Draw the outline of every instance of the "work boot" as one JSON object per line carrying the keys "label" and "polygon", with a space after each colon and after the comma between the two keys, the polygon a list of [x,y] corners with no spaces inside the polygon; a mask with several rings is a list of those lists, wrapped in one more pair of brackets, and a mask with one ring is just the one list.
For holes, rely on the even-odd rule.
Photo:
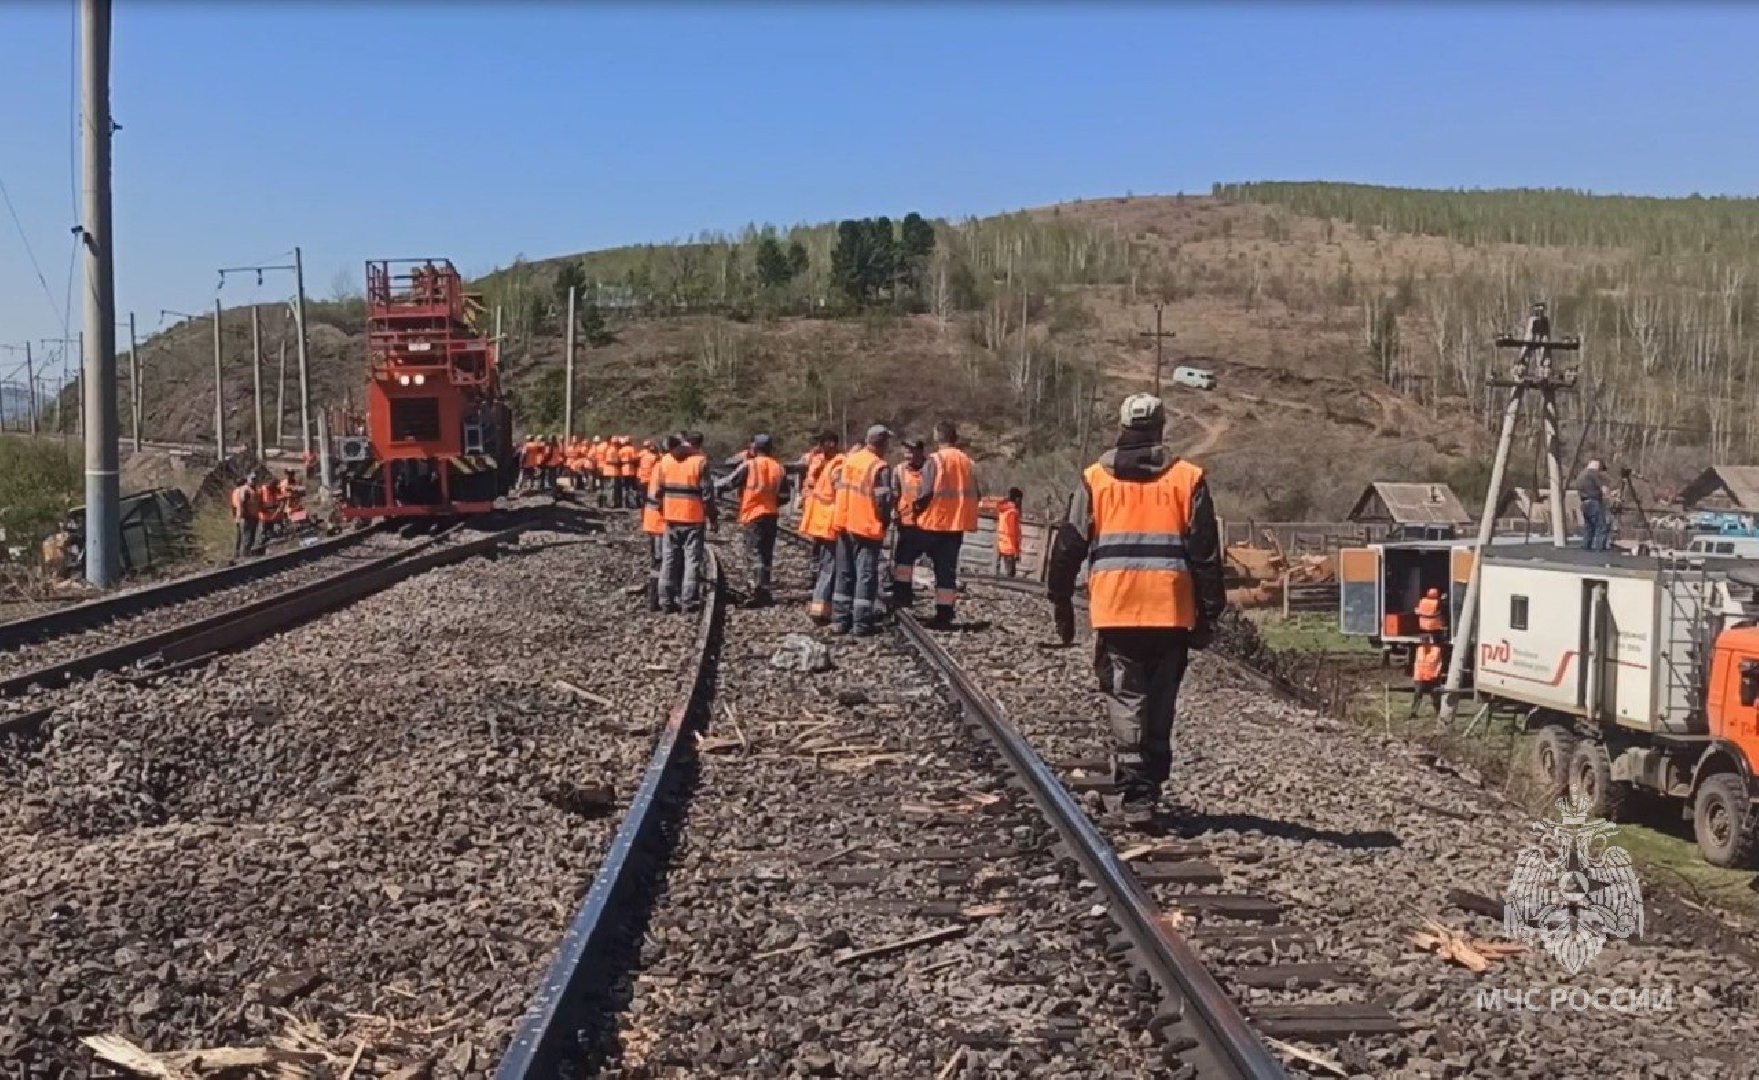
{"label": "work boot", "polygon": [[945,631],[954,629],[954,618],[951,609],[937,608],[935,615],[923,624],[928,629]]}
{"label": "work boot", "polygon": [[748,609],[759,609],[771,606],[774,602],[772,594],[768,588],[760,587],[753,591],[749,598],[743,606]]}

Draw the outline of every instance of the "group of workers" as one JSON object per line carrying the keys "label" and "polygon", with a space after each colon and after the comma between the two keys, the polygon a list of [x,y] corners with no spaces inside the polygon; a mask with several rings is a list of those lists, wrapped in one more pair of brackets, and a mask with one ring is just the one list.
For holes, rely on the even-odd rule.
{"label": "group of workers", "polygon": [[294,470],[288,469],[279,480],[266,473],[260,481],[255,475],[246,475],[231,489],[229,501],[236,532],[234,559],[242,558],[260,553],[277,534],[284,530],[289,522],[300,520],[304,515],[303,499],[305,490],[296,477]]}
{"label": "group of workers", "polygon": [[571,489],[599,494],[601,503],[628,508],[638,507],[648,473],[661,455],[656,439],[646,439],[639,447],[629,435],[585,436],[528,435],[521,446],[519,492],[554,492],[565,478]]}

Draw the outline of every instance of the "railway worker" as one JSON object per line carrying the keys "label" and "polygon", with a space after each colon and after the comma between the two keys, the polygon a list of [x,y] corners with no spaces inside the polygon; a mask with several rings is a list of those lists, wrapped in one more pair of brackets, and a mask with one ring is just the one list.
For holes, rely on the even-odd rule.
{"label": "railway worker", "polygon": [[559,436],[551,434],[546,447],[546,456],[545,487],[552,493],[557,490],[557,483],[565,464],[565,449]]}
{"label": "railway worker", "polygon": [[1583,549],[1589,551],[1607,551],[1611,545],[1612,519],[1608,509],[1608,495],[1603,463],[1598,458],[1590,460],[1573,484],[1581,500],[1584,527]]}
{"label": "railway worker", "polygon": [[535,490],[540,484],[543,458],[543,444],[540,437],[528,434],[522,449],[520,488],[525,491]]}
{"label": "railway worker", "polygon": [[614,467],[611,457],[611,440],[607,437],[600,437],[595,440],[593,459],[598,477],[596,490],[598,506],[606,505],[607,496],[614,482]]}
{"label": "railway worker", "polygon": [[802,482],[800,492],[800,529],[804,531],[807,501],[816,487],[819,473],[827,462],[836,455],[838,440],[836,435],[828,431],[823,431],[812,436],[812,446],[798,463],[802,470]]}
{"label": "railway worker", "polygon": [[935,578],[935,615],[925,626],[948,630],[953,624],[958,594],[958,566],[964,535],[977,529],[980,492],[971,458],[960,448],[956,424],[943,419],[934,426],[936,450],[923,465],[920,491],[915,506],[921,547],[933,563]]}
{"label": "railway worker", "polygon": [[919,437],[909,437],[900,440],[907,456],[895,471],[895,485],[897,489],[897,512],[895,518],[895,539],[892,562],[892,582],[891,597],[894,608],[909,608],[914,602],[914,568],[922,550],[916,519],[915,502],[921,491],[921,471],[927,458],[925,442]]}
{"label": "railway worker", "polygon": [[278,484],[270,477],[266,477],[257,488],[257,534],[255,540],[258,551],[264,549],[277,531],[281,517],[281,503],[278,493]]}
{"label": "railway worker", "polygon": [[706,456],[700,452],[702,434],[691,431],[656,465],[654,485],[658,492],[665,529],[662,572],[659,591],[662,609],[671,614],[682,610],[690,613],[701,608],[701,592],[707,529],[718,527],[717,508]]}
{"label": "railway worker", "polygon": [[893,514],[895,497],[892,486],[892,471],[885,458],[892,434],[885,426],[875,424],[867,430],[864,445],[846,456],[835,489],[836,558],[832,616],[834,633],[868,637],[876,632],[880,584],[880,564],[885,535]]}
{"label": "railway worker", "polygon": [[1178,696],[1190,650],[1206,648],[1226,604],[1221,547],[1213,505],[1201,468],[1178,458],[1163,444],[1165,406],[1152,394],[1134,394],[1122,404],[1117,444],[1084,472],[1066,519],[1055,528],[1046,592],[1056,606],[1058,634],[1066,644],[1074,639],[1072,596],[1082,564],[1087,563],[1090,622],[1097,637],[1096,668],[1110,701],[1108,715],[1117,750],[1115,776],[1122,789],[1126,821],[1147,823],[1171,770],[1171,738]]}
{"label": "railway worker", "polygon": [[619,470],[622,487],[619,505],[629,509],[638,506],[637,494],[639,490],[637,484],[639,454],[630,435],[619,436]]}
{"label": "railway worker", "polygon": [[731,473],[716,483],[717,491],[736,491],[740,493],[740,522],[744,529],[753,575],[748,608],[767,607],[772,601],[772,586],[774,551],[778,530],[780,509],[787,485],[784,468],[774,455],[772,438],[767,434],[759,434],[753,437],[743,460]]}
{"label": "railway worker", "polygon": [[[659,455],[656,454],[642,481],[644,496],[642,511],[642,531],[649,539],[650,562],[647,594],[648,610],[660,611],[660,585],[665,536],[667,532],[658,480],[658,467]],[[667,436],[665,444],[668,454],[684,442],[679,435]],[[650,439],[647,446],[652,447],[654,442]]]}
{"label": "railway worker", "polygon": [[231,491],[229,500],[236,531],[234,560],[255,553],[258,518],[258,503],[257,490],[251,478],[247,476],[240,480]]}
{"label": "railway worker", "polygon": [[1439,588],[1428,588],[1413,610],[1420,635],[1438,635],[1444,633],[1447,624]]}
{"label": "railway worker", "polygon": [[1413,683],[1413,694],[1407,720],[1414,720],[1425,697],[1431,697],[1438,717],[1442,707],[1442,688],[1446,670],[1444,652],[1439,638],[1433,634],[1425,634],[1413,653],[1412,675]]}
{"label": "railway worker", "polygon": [[837,487],[840,481],[846,457],[836,451],[836,436],[827,432],[820,435],[819,449],[823,458],[812,475],[813,483],[803,500],[800,532],[812,540],[815,573],[812,595],[808,605],[808,616],[815,624],[826,625],[831,621],[836,572],[836,545],[837,531],[835,517]]}
{"label": "railway worker", "polygon": [[1009,579],[1016,576],[1018,558],[1021,552],[1021,527],[1020,508],[1023,502],[1023,492],[1017,488],[1010,488],[1005,499],[997,506],[996,527],[996,549],[1000,573]]}

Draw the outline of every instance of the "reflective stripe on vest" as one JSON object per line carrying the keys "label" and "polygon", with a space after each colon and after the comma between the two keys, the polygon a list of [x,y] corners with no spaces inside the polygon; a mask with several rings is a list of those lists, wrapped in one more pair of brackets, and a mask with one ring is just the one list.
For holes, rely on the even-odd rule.
{"label": "reflective stripe on vest", "polygon": [[662,518],[668,524],[700,525],[706,521],[706,509],[701,489],[701,481],[706,458],[694,455],[680,460],[669,455],[658,464],[654,483],[660,496]]}
{"label": "reflective stripe on vest", "polygon": [[804,502],[801,531],[805,535],[816,540],[829,541],[835,538],[837,531],[835,519],[836,490],[845,462],[844,455],[838,454],[828,460],[818,471],[816,481]]}
{"label": "reflective stripe on vest", "polygon": [[1098,463],[1088,468],[1085,477],[1092,501],[1093,540],[1090,548],[1088,582],[1091,623],[1097,629],[1133,628],[1195,628],[1197,613],[1194,584],[1186,558],[1184,537],[1190,523],[1192,494],[1203,473],[1197,466],[1180,460],[1156,479],[1145,481],[1119,480]]}
{"label": "reflective stripe on vest", "polygon": [[842,469],[842,474],[836,486],[835,522],[838,529],[868,540],[882,539],[886,530],[875,508],[875,480],[886,461],[864,446],[847,457]]}
{"label": "reflective stripe on vest", "polygon": [[935,451],[934,495],[928,507],[920,516],[916,526],[928,531],[945,532],[971,532],[977,529],[979,499],[970,458],[956,447],[948,447]]}
{"label": "reflective stripe on vest", "polygon": [[896,473],[899,490],[898,501],[898,520],[901,527],[915,526],[917,517],[914,505],[921,492],[921,471],[906,464],[898,467]]}
{"label": "reflective stripe on vest", "polygon": [[779,512],[780,490],[784,468],[773,457],[758,455],[749,459],[746,464],[746,476],[741,498],[740,524],[748,524],[761,518],[777,516]]}

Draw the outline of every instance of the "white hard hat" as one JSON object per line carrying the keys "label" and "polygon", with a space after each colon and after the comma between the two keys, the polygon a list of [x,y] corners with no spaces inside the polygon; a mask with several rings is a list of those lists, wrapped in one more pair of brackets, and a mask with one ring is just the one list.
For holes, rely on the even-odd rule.
{"label": "white hard hat", "polygon": [[1164,405],[1158,397],[1147,393],[1138,393],[1130,396],[1122,403],[1119,415],[1120,425],[1125,428],[1134,429],[1149,429],[1164,426],[1165,414]]}

